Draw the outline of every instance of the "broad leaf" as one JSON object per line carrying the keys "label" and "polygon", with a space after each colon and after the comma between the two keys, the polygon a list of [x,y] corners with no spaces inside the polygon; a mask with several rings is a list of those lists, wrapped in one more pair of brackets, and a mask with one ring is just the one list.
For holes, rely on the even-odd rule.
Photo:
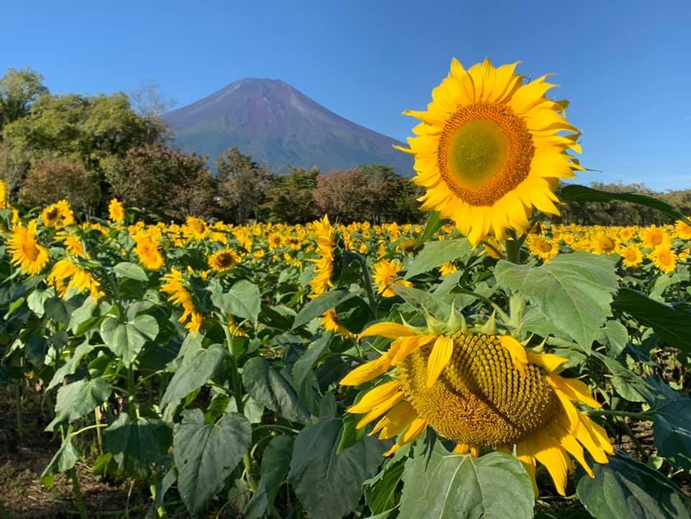
{"label": "broad leaf", "polygon": [[309,423],[310,414],[300,403],[295,391],[285,378],[262,357],[254,357],[243,366],[242,381],[250,396],[256,401],[287,419],[294,422]]}
{"label": "broad leaf", "polygon": [[451,313],[452,306],[443,299],[435,296],[424,290],[413,288],[405,287],[401,285],[391,285],[397,295],[401,296],[407,303],[421,310],[425,311],[436,318],[443,321],[447,321]]}
{"label": "broad leaf", "polygon": [[611,313],[612,294],[617,290],[618,286],[613,264],[605,258],[582,252],[559,255],[548,263],[538,267],[518,265],[502,260],[497,265],[495,272],[496,279],[501,286],[520,292],[528,297],[554,325],[564,330],[582,347],[589,350],[592,342],[600,336],[600,329]]}
{"label": "broad leaf", "polygon": [[533,517],[534,497],[531,479],[520,462],[511,456],[496,452],[479,457],[452,455],[438,441],[430,457],[419,455],[407,462],[403,478],[404,484],[399,519],[454,519],[458,518],[479,519],[529,519]]}
{"label": "broad leaf", "polygon": [[148,277],[144,270],[140,266],[133,263],[127,262],[121,262],[113,267],[114,272],[120,277],[128,278],[139,281],[148,282]]}
{"label": "broad leaf", "polygon": [[50,390],[63,382],[66,377],[75,373],[79,366],[84,356],[91,352],[96,346],[89,344],[89,340],[86,340],[75,349],[70,359],[56,371],[47,388],[46,391]]}
{"label": "broad leaf", "polygon": [[342,421],[337,418],[330,418],[306,427],[300,432],[295,441],[289,476],[294,490],[311,519],[339,519],[355,509],[358,505],[362,492],[362,483],[376,473],[383,460],[382,455],[388,444],[368,436],[337,456],[336,452],[342,432]]}
{"label": "broad leaf", "polygon": [[296,316],[292,326],[292,330],[311,321],[316,318],[322,316],[325,312],[350,299],[356,295],[344,289],[336,289],[328,292],[308,302],[300,311]]}
{"label": "broad leaf", "polygon": [[105,429],[104,434],[107,447],[120,468],[133,477],[144,480],[149,474],[154,465],[162,460],[162,452],[170,446],[170,432],[167,425],[162,422],[143,417],[133,418],[126,414],[121,414],[116,420]]}
{"label": "broad leaf", "polygon": [[107,316],[101,324],[101,335],[105,343],[116,355],[120,356],[127,365],[131,364],[134,359],[148,340],[154,340],[158,334],[159,328],[155,318],[149,315],[138,315],[132,320],[127,322],[123,322],[112,316]]}
{"label": "broad leaf", "polygon": [[366,481],[364,484],[364,492],[367,503],[372,513],[377,514],[382,513],[392,508],[396,505],[395,494],[405,468],[405,463],[403,459],[389,461],[380,473]]}
{"label": "broad leaf", "polygon": [[654,419],[654,443],[659,453],[670,461],[673,465],[691,471],[691,399],[681,397],[676,400],[668,402],[657,409]]}
{"label": "broad leaf", "polygon": [[462,239],[430,242],[426,243],[424,248],[415,258],[413,263],[405,275],[405,280],[417,275],[428,271],[445,263],[468,255],[471,251],[472,247],[467,239],[461,238]]}
{"label": "broad leaf", "polygon": [[578,185],[567,185],[560,190],[559,196],[563,201],[584,202],[600,202],[605,203],[613,201],[623,201],[645,206],[658,210],[677,220],[682,220],[691,225],[691,223],[681,211],[671,205],[659,199],[640,194],[632,193],[614,193],[602,191],[584,186]]}
{"label": "broad leaf", "polygon": [[72,442],[72,435],[68,433],[61,445],[61,446],[41,475],[41,479],[44,485],[51,489],[53,483],[53,479],[56,474],[66,472],[74,467],[76,463],[82,456],[81,452],[76,448]]}
{"label": "broad leaf", "polygon": [[303,353],[293,367],[293,379],[297,387],[299,387],[313,368],[319,357],[331,343],[334,337],[333,333],[325,333],[309,347],[307,351]]}
{"label": "broad leaf", "polygon": [[622,288],[614,300],[612,307],[616,310],[627,313],[642,325],[650,327],[664,340],[671,346],[678,348],[687,352],[691,352],[691,311],[690,305],[682,305],[674,306],[653,300],[641,292],[627,288]]}
{"label": "broad leaf", "polygon": [[228,292],[216,291],[211,296],[212,302],[225,313],[239,318],[257,322],[260,309],[260,293],[258,287],[254,284],[245,280],[240,280],[234,284]]}
{"label": "broad leaf", "polygon": [[447,220],[442,219],[439,212],[435,211],[429,214],[429,216],[424,229],[423,232],[418,235],[415,241],[415,248],[418,249],[424,245],[424,243],[440,230],[447,221]]}
{"label": "broad leaf", "polygon": [[687,500],[676,485],[657,471],[617,451],[616,456],[609,457],[609,464],[594,464],[592,468],[596,477],[592,479],[586,475],[578,483],[577,491],[579,498],[590,514],[597,519],[661,519],[665,518],[686,519],[691,518],[687,504]]}
{"label": "broad leaf", "polygon": [[243,516],[247,519],[259,519],[265,516],[268,507],[272,505],[279,487],[289,472],[294,442],[293,438],[285,436],[277,436],[272,439],[263,454],[261,463],[259,484],[256,492],[248,503]]}
{"label": "broad leaf", "polygon": [[185,365],[176,372],[171,380],[161,401],[161,407],[164,407],[172,403],[175,404],[192,392],[206,384],[216,373],[226,357],[227,353],[225,349],[219,344],[215,344],[210,346],[207,350],[201,350],[193,359],[190,363]]}
{"label": "broad leaf", "polygon": [[57,399],[55,410],[55,417],[51,423],[45,429],[52,432],[56,425],[63,423],[70,423],[84,416],[93,412],[95,408],[107,400],[112,391],[111,385],[105,380],[101,378],[89,380],[80,380],[62,387],[58,390]]}
{"label": "broad leaf", "polygon": [[189,512],[193,515],[200,511],[207,501],[223,488],[226,479],[234,470],[251,444],[251,426],[244,416],[231,412],[214,424],[206,423],[202,411],[198,409],[183,412],[183,422],[176,427],[173,442],[173,451],[178,474],[178,491]]}

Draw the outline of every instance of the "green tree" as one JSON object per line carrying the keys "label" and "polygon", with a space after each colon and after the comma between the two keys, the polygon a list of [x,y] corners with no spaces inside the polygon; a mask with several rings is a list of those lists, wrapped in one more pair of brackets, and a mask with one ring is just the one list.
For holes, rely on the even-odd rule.
{"label": "green tree", "polygon": [[292,168],[289,174],[275,176],[267,192],[267,201],[265,205],[269,212],[271,220],[293,224],[304,223],[315,220],[321,215],[314,198],[314,191],[317,186],[320,173],[318,169],[309,170],[296,168]]}
{"label": "green tree", "polygon": [[29,68],[17,70],[11,67],[0,80],[0,140],[2,140],[1,132],[4,126],[25,116],[28,112],[32,104],[40,97],[48,93],[48,90],[43,83],[44,77]]}
{"label": "green tree", "polygon": [[267,168],[253,161],[251,156],[242,154],[236,146],[217,158],[217,175],[219,215],[225,220],[241,223],[252,217],[258,219],[261,206],[266,200],[266,192],[270,185],[273,176]]}

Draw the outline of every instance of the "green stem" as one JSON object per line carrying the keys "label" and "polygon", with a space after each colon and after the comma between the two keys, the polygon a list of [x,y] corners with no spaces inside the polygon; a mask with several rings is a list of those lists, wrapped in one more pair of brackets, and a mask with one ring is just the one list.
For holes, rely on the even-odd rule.
{"label": "green stem", "polygon": [[634,444],[634,445],[641,456],[642,462],[647,462],[648,456],[645,450],[640,442],[625,419],[621,418],[620,422],[623,426],[627,434]]}
{"label": "green stem", "polygon": [[506,256],[507,260],[511,262],[516,264],[520,264],[520,246],[519,242],[514,239],[509,239],[505,241],[506,249]]}
{"label": "green stem", "polygon": [[24,437],[24,429],[22,407],[21,403],[22,397],[21,385],[22,381],[18,381],[15,385],[15,407],[16,413],[17,435],[20,439]]}
{"label": "green stem", "polygon": [[94,411],[95,422],[95,426],[97,434],[97,442],[100,456],[104,454],[104,440],[102,431],[101,416],[100,408],[98,406]]}
{"label": "green stem", "polygon": [[493,302],[489,299],[481,295],[461,287],[457,287],[456,290],[457,291],[464,294],[475,297],[486,303],[494,309],[504,322],[510,323],[510,318],[497,304]]}
{"label": "green stem", "polygon": [[252,471],[251,460],[249,451],[246,451],[243,456],[243,462],[247,479],[248,486],[253,493],[257,491],[257,486],[254,480],[252,475]]}
{"label": "green stem", "polygon": [[261,430],[267,429],[271,429],[284,431],[293,434],[297,434],[300,432],[296,429],[276,424],[269,424],[265,425],[259,426],[253,429],[254,434],[255,433]]}
{"label": "green stem", "polygon": [[612,410],[589,410],[583,412],[588,416],[611,416],[628,417],[637,419],[642,420],[650,420],[654,417],[651,413],[637,412],[620,411]]}
{"label": "green stem", "polygon": [[79,481],[77,473],[76,468],[72,468],[70,471],[71,475],[71,480],[77,509],[81,518],[82,519],[88,519],[88,515],[83,499],[82,495]]}
{"label": "green stem", "polygon": [[361,267],[365,289],[367,293],[370,307],[370,311],[374,320],[377,320],[378,310],[378,304],[373,289],[373,285],[368,265],[366,259],[361,254],[349,251],[352,256],[357,259]]}

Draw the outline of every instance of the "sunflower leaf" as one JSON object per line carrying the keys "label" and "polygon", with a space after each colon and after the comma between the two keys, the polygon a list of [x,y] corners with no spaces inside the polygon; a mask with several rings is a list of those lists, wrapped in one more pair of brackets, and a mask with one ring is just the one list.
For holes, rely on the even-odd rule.
{"label": "sunflower leaf", "polygon": [[430,242],[425,244],[424,248],[416,257],[413,263],[407,272],[404,279],[408,279],[420,274],[428,271],[445,263],[466,256],[471,252],[472,248],[469,241],[464,238],[460,239]]}
{"label": "sunflower leaf", "polygon": [[470,456],[453,455],[437,442],[428,464],[425,455],[418,454],[407,462],[403,476],[404,484],[399,519],[416,519],[422,517],[429,519],[473,518],[494,519],[529,519],[533,517],[534,498],[531,479],[519,461],[508,455],[496,452],[477,458]]}

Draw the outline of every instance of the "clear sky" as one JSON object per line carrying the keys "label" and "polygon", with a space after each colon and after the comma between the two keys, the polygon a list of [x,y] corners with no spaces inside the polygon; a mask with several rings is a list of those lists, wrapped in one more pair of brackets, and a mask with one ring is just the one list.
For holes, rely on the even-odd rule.
{"label": "clear sky", "polygon": [[0,32],[0,75],[8,67],[32,67],[44,75],[50,91],[88,93],[130,91],[146,81],[156,81],[165,95],[183,106],[246,76],[282,79],[333,111],[360,124],[403,141],[415,122],[400,113],[405,109],[425,109],[431,90],[446,75],[452,56],[469,66],[488,57],[497,65],[522,60],[520,71],[531,78],[553,71],[560,88],[553,96],[570,100],[569,119],[583,131],[583,164],[599,171],[582,174],[581,181],[643,182],[654,189],[691,188],[691,166],[687,154],[691,148],[691,0],[586,0],[557,2],[513,0],[408,1],[404,0],[233,1],[121,0],[116,2],[36,0],[32,2],[4,2]]}

